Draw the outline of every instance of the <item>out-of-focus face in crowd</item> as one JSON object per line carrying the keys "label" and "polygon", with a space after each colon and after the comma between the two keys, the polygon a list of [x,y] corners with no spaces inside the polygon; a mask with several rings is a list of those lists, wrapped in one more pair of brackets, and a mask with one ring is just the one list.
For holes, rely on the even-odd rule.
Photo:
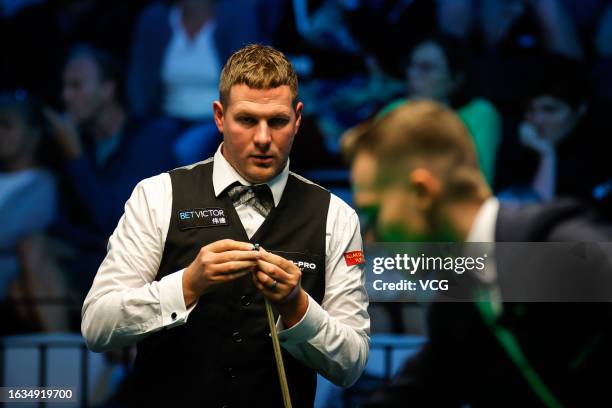
{"label": "out-of-focus face in crowd", "polygon": [[413,51],[410,57],[410,61],[406,71],[409,94],[410,98],[423,98],[432,99],[442,103],[448,103],[456,85],[454,80],[444,51],[440,45],[432,41],[426,41],[416,46]]}
{"label": "out-of-focus face in crowd", "polygon": [[225,107],[219,102],[214,103],[215,119],[218,129],[224,135],[223,154],[230,164],[248,181],[252,183],[262,183],[268,181],[281,172],[287,162],[294,138],[298,130],[301,121],[302,103],[298,102],[294,108],[293,97],[289,86],[285,85],[270,89],[254,89],[242,83],[231,87],[229,99]]}
{"label": "out-of-focus face in crowd", "polygon": [[526,122],[534,128],[538,136],[543,139],[554,144],[566,138],[575,128],[583,114],[583,108],[575,108],[562,99],[556,97],[543,95],[533,98],[529,103],[526,110],[525,117]]}
{"label": "out-of-focus face in crowd", "polygon": [[39,138],[39,132],[27,124],[22,114],[16,109],[0,109],[0,162],[5,163],[17,160],[21,158],[32,158]]}
{"label": "out-of-focus face in crowd", "polygon": [[94,60],[85,56],[81,56],[68,61],[65,67],[63,75],[63,97],[68,113],[77,124],[83,124],[94,120],[107,104],[112,103],[114,96],[114,86],[112,82],[103,80]]}

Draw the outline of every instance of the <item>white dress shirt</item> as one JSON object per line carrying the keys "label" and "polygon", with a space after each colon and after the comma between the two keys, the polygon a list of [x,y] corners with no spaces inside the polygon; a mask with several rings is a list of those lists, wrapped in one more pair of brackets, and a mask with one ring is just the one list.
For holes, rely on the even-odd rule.
{"label": "white dress shirt", "polygon": [[[107,255],[100,267],[82,308],[82,333],[89,348],[97,352],[132,344],[165,327],[170,328],[185,324],[195,305],[186,309],[182,289],[182,269],[155,282],[170,222],[172,203],[172,187],[169,173],[164,173],[139,182],[125,206],[125,211],[109,241]],[[282,346],[297,359],[340,386],[349,386],[357,380],[364,368],[369,350],[369,317],[367,312],[368,300],[365,288],[364,265],[347,266],[343,253],[362,250],[358,218],[354,210],[332,193],[330,201],[326,226],[325,291],[321,306],[309,296],[309,305],[303,318],[291,328],[284,329],[281,319],[276,322]],[[214,156],[213,171],[213,187],[216,197],[235,180],[248,185],[224,158],[219,148]],[[265,219],[251,206],[244,204],[235,208],[250,238]],[[281,173],[268,183],[274,198],[275,206],[280,201],[289,175],[288,163]]]}

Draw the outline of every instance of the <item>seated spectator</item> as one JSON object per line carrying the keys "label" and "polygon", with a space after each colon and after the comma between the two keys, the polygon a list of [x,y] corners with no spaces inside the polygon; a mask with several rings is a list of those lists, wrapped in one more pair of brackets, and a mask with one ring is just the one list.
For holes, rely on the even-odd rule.
{"label": "seated spectator", "polygon": [[[522,147],[515,148],[514,158],[505,157],[500,165],[516,166],[515,160],[521,159],[523,167],[529,168],[528,179],[522,182],[515,177],[515,184],[500,192],[500,198],[512,201],[524,202],[533,201],[549,201],[558,196],[590,197],[595,186],[605,181],[611,175],[607,168],[607,139],[597,111],[598,105],[589,102],[586,70],[573,61],[558,56],[549,56],[547,62],[541,66],[538,73],[534,74],[531,96],[527,100],[523,121],[518,127],[518,140]],[[529,159],[535,156],[535,160]]]}
{"label": "seated spectator", "polygon": [[164,2],[157,2],[145,9],[138,24],[132,48],[128,82],[128,95],[131,109],[134,114],[140,116],[152,116],[163,115],[191,122],[212,119],[210,107],[218,95],[218,81],[221,65],[216,34],[217,29],[214,17],[214,2],[182,0],[170,5]]}
{"label": "seated spectator", "polygon": [[[54,107],[61,107],[60,87],[60,75],[63,62],[71,46],[76,43],[90,43],[102,48],[111,50],[123,60],[127,55],[130,37],[137,14],[148,0],[114,1],[82,0],[26,0],[29,4],[18,9],[17,13],[3,18],[0,27],[2,38],[12,39],[3,43],[3,63],[0,67],[0,89],[22,88]],[[0,6],[1,10],[8,12],[24,1],[6,0]],[[11,7],[4,7],[9,2]]]}
{"label": "seated spectator", "polygon": [[77,246],[79,255],[70,269],[75,275],[78,290],[88,288],[99,263],[105,254],[107,238],[123,212],[123,206],[137,182],[142,179],[176,167],[171,148],[176,129],[174,125],[166,120],[137,120],[130,116],[122,100],[121,67],[116,64],[112,56],[100,50],[85,46],[80,46],[73,49],[65,64],[63,79],[63,97],[68,111],[63,116],[48,110],[47,115],[52,124],[56,142],[63,154],[63,185],[68,191],[64,192],[64,207],[63,216],[56,229],[58,237],[69,243]]}
{"label": "seated spectator", "polygon": [[[68,317],[65,305],[36,304],[31,301],[42,298],[66,301],[66,289],[61,275],[54,262],[46,242],[42,236],[56,215],[56,190],[54,177],[43,165],[41,158],[41,142],[46,138],[44,118],[39,106],[33,101],[27,99],[24,92],[13,95],[4,94],[0,96],[0,226],[0,299],[1,307],[11,318],[1,331],[4,334],[36,330],[66,330]],[[15,302],[14,304],[6,304],[7,300]]]}
{"label": "seated spectator", "polygon": [[133,114],[140,117],[165,116],[175,119],[184,135],[179,136],[175,150],[179,163],[192,163],[194,151],[199,157],[206,157],[213,153],[221,139],[212,121],[212,102],[218,98],[218,80],[222,63],[234,51],[246,43],[264,40],[256,16],[255,1],[242,2],[240,7],[230,7],[227,1],[199,0],[181,0],[174,2],[155,2],[143,11],[136,28],[132,46],[127,86],[129,106]]}
{"label": "seated spectator", "polygon": [[407,98],[396,100],[382,109],[378,115],[379,118],[401,105],[408,99],[417,99],[422,98],[434,100],[455,109],[472,136],[478,156],[480,166],[487,180],[491,184],[493,180],[496,156],[500,140],[501,124],[501,119],[494,105],[485,99],[478,97],[472,97],[469,93],[469,76],[466,57],[462,43],[454,38],[440,36],[431,38],[418,43],[411,53],[405,70],[407,87]]}

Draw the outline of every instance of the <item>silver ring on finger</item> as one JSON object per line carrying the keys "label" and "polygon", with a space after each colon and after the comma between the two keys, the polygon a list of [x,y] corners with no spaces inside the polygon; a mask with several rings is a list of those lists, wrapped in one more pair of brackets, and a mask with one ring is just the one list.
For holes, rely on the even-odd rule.
{"label": "silver ring on finger", "polygon": [[276,290],[277,286],[278,286],[278,282],[277,281],[273,279],[273,282],[270,288],[272,290]]}

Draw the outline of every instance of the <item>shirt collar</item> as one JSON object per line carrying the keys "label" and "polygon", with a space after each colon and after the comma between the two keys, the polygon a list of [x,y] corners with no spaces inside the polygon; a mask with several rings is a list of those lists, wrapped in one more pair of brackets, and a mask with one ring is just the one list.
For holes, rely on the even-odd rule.
{"label": "shirt collar", "polygon": [[495,242],[495,227],[500,205],[498,199],[493,196],[485,201],[481,206],[475,218],[466,240],[468,242]]}
{"label": "shirt collar", "polygon": [[[244,179],[231,165],[225,158],[221,152],[223,143],[221,143],[214,156],[213,163],[213,173],[212,177],[215,196],[217,197],[228,187],[233,183],[238,182],[243,185],[249,185],[253,184]],[[270,187],[273,196],[275,207],[279,203],[288,179],[289,171],[289,158],[286,164],[282,171],[272,179],[265,183]]]}

